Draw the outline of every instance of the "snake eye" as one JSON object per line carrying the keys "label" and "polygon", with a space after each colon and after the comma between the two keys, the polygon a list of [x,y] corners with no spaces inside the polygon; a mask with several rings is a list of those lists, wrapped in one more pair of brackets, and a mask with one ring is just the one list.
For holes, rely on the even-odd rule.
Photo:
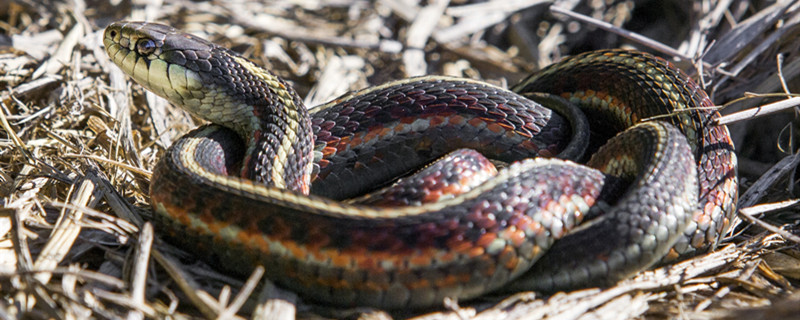
{"label": "snake eye", "polygon": [[141,39],[136,43],[136,48],[137,52],[141,55],[148,55],[152,54],[155,50],[156,49],[156,45],[154,41],[150,39]]}

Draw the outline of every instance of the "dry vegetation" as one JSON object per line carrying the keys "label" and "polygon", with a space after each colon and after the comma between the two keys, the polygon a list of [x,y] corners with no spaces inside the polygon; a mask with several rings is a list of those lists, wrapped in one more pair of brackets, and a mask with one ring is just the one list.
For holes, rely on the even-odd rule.
{"label": "dry vegetation", "polygon": [[[348,317],[353,318],[490,319],[623,319],[632,318],[747,319],[800,318],[798,223],[794,185],[797,163],[797,119],[789,93],[800,87],[800,5],[794,1],[725,0],[717,1],[548,1],[523,0],[453,1],[384,0],[194,1],[58,1],[13,0],[0,2],[0,204],[0,318],[94,318],[233,317],[289,318]],[[492,296],[465,303],[448,302],[443,309],[393,315],[375,310],[336,310],[306,304],[296,297],[259,280],[231,279],[158,239],[148,224],[149,210],[147,192],[150,169],[173,139],[194,126],[198,121],[128,81],[106,58],[99,39],[105,24],[122,19],[160,21],[194,33],[245,54],[294,83],[311,106],[351,90],[417,74],[442,74],[478,78],[503,85],[569,54],[599,48],[636,47],[670,58],[703,83],[724,114],[770,105],[778,113],[758,118],[746,113],[730,119],[739,158],[741,183],[738,218],[734,230],[713,253],[648,272],[607,290],[589,290],[548,297],[525,293],[509,297]],[[598,19],[590,22],[564,14],[577,13]],[[637,33],[631,38],[618,35],[626,30]]]}

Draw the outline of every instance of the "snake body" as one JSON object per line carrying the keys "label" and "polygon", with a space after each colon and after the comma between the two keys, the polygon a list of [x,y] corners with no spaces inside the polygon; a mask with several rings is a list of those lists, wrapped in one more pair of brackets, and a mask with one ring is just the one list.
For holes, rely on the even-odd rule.
{"label": "snake body", "polygon": [[[314,301],[345,306],[359,305],[389,308],[422,307],[441,304],[445,297],[468,299],[501,288],[548,291],[611,284],[670,255],[676,256],[711,247],[725,230],[736,198],[736,161],[727,128],[709,125],[717,114],[702,89],[668,62],[644,53],[616,50],[595,51],[568,58],[526,79],[510,91],[474,80],[432,76],[401,80],[351,93],[308,112],[287,82],[223,47],[159,24],[118,21],[105,29],[104,42],[110,59],[143,86],[210,122],[175,141],[154,170],[150,193],[157,227],[169,238],[231,271],[246,274],[257,264],[265,265],[268,277]],[[437,163],[405,178],[380,195],[420,189],[435,176],[449,181],[445,190],[460,182],[457,166],[446,164],[451,159],[483,163],[462,148],[475,149],[490,158],[511,163],[462,190],[434,200],[423,194],[415,205],[378,204],[373,200],[345,200],[445,156],[440,168]],[[587,130],[564,112],[555,113],[526,97],[549,101],[568,99],[590,115],[591,145],[603,144],[585,166],[568,160],[535,158],[541,156],[580,159]],[[667,121],[641,121],[652,116],[665,116]],[[532,91],[548,91],[552,96],[540,97]]]}

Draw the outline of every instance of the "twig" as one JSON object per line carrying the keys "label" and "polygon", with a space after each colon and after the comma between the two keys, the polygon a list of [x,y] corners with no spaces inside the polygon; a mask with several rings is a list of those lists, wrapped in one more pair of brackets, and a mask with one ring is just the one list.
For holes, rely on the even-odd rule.
{"label": "twig", "polygon": [[800,105],[800,96],[787,99],[771,103],[766,105],[748,109],[714,119],[714,125],[725,125],[737,122],[737,121],[748,120],[764,116],[785,110]]}
{"label": "twig", "polygon": [[[83,214],[83,210],[62,210],[61,214],[55,228],[42,252],[34,263],[33,270],[42,271],[48,271],[53,269],[64,258],[79,234],[82,226],[78,222]],[[82,207],[86,207],[92,197],[95,190],[95,186],[94,181],[88,177],[84,177],[72,198],[71,202],[77,206]],[[34,276],[37,280],[43,283],[47,283],[50,279],[51,273],[41,273]]]}
{"label": "twig", "polygon": [[671,47],[667,45],[637,33],[626,30],[615,26],[607,22],[603,21],[568,10],[563,9],[556,5],[552,5],[550,8],[551,11],[565,15],[575,19],[595,26],[602,29],[619,35],[642,44],[655,50],[686,61],[693,61],[692,57],[688,57]]}
{"label": "twig", "polygon": [[72,153],[63,155],[63,157],[68,158],[82,158],[91,159],[96,161],[113,165],[118,167],[123,168],[131,172],[138,174],[147,179],[150,179],[152,175],[151,171],[133,166],[128,164],[113,160],[94,155],[80,154],[70,154]]}
{"label": "twig", "polygon": [[769,231],[779,235],[790,241],[800,244],[800,237],[765,222],[755,217],[755,215],[771,211],[788,208],[798,204],[800,200],[796,199],[792,199],[779,202],[759,205],[743,208],[739,210],[739,216],[752,223],[756,224]]}
{"label": "twig", "polygon": [[737,205],[740,207],[746,207],[754,205],[759,202],[762,197],[766,195],[768,190],[779,180],[790,172],[797,168],[800,163],[800,151],[783,158],[766,172],[760,176],[756,182],[752,184],[748,190],[740,195],[739,203]]}
{"label": "twig", "polygon": [[[132,304],[141,306],[145,305],[145,288],[152,244],[154,237],[152,225],[148,222],[142,227],[137,244],[135,259],[132,272],[131,291]],[[129,314],[127,318],[132,320],[137,319],[143,319],[144,315],[137,310]],[[135,309],[143,309],[141,307]]]}
{"label": "twig", "polygon": [[425,7],[420,10],[418,15],[414,20],[408,30],[405,44],[407,48],[403,53],[403,60],[406,75],[410,77],[424,75],[427,71],[427,63],[425,59],[424,47],[449,3],[449,0],[435,0],[434,2]]}
{"label": "twig", "polygon": [[263,266],[257,266],[233,301],[224,309],[220,313],[218,317],[220,319],[229,319],[233,317],[244,304],[255,289],[259,281],[264,274],[265,270]]}

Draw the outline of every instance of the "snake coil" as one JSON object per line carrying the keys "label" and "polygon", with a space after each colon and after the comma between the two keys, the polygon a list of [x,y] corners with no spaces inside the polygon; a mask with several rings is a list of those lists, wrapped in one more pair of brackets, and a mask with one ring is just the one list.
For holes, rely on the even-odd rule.
{"label": "snake coil", "polygon": [[[354,92],[309,111],[287,82],[231,51],[164,25],[140,22],[117,22],[105,28],[104,43],[109,57],[139,84],[209,122],[175,141],[154,170],[150,193],[155,223],[166,237],[233,272],[246,274],[257,264],[265,265],[268,277],[314,301],[345,306],[359,305],[389,308],[422,307],[440,304],[445,297],[467,299],[498,289],[551,291],[610,284],[664,259],[708,249],[725,233],[736,199],[736,160],[727,128],[709,123],[718,116],[704,91],[669,62],[642,52],[615,50],[593,51],[569,57],[529,77],[508,91],[479,81],[436,76],[400,80]],[[594,153],[586,165],[544,156],[580,160],[587,144]],[[496,171],[483,156],[511,164]],[[379,185],[424,168],[379,191]],[[570,104],[577,105],[589,120],[578,120]],[[373,190],[372,196],[345,200]]]}

